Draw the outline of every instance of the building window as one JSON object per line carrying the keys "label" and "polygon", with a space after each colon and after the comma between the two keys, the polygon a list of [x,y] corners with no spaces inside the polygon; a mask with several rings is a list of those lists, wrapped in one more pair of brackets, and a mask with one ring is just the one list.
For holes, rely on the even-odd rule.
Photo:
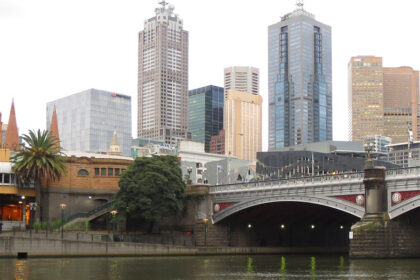
{"label": "building window", "polygon": [[119,176],[120,174],[120,169],[116,168],[115,171],[115,176]]}
{"label": "building window", "polygon": [[[80,169],[77,174],[79,176],[89,176],[89,172],[85,169]],[[96,172],[96,167],[95,170]],[[98,172],[99,174],[99,169]]]}
{"label": "building window", "polygon": [[113,175],[114,173],[112,168],[108,168],[108,176],[115,176]]}
{"label": "building window", "polygon": [[99,176],[100,175],[99,168],[95,168],[95,176]]}
{"label": "building window", "polygon": [[106,176],[106,168],[101,168],[101,176]]}

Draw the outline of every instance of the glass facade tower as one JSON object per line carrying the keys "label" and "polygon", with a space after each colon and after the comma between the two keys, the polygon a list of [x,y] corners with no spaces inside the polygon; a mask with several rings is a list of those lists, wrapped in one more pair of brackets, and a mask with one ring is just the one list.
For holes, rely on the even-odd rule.
{"label": "glass facade tower", "polygon": [[219,131],[223,129],[224,92],[224,88],[211,85],[189,91],[188,120],[189,118],[188,128],[192,135],[192,140],[198,142],[205,143],[205,151],[210,152],[210,141],[212,136],[218,135]]}
{"label": "glass facade tower", "polygon": [[56,109],[59,133],[61,147],[66,150],[88,152],[101,152],[105,153],[109,151],[114,129],[116,131],[122,154],[126,156],[130,156],[131,140],[131,97],[125,95],[94,89],[91,89],[75,94],[47,103],[47,128],[49,128],[53,111],[55,105]]}
{"label": "glass facade tower", "polygon": [[281,21],[268,27],[268,51],[269,117],[269,151],[284,147],[321,141],[332,140],[332,77],[331,54],[331,28],[327,25],[316,21],[313,15],[298,7],[295,11],[282,17]]}

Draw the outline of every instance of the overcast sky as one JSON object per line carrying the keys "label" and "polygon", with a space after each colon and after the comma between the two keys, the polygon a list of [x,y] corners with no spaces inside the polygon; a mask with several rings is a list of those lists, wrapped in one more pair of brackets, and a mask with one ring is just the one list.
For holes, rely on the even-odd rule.
{"label": "overcast sky", "polygon": [[[28,129],[46,128],[46,103],[59,98],[91,88],[95,88],[130,95],[132,99],[133,136],[136,136],[138,32],[143,29],[143,21],[153,16],[158,1],[151,0],[0,0],[0,109],[4,123],[8,121],[11,101],[14,97],[20,133],[26,133]],[[268,110],[267,75],[267,26],[279,21],[281,16],[295,9],[295,0],[262,0],[258,1],[230,0],[172,0],[175,11],[184,21],[184,29],[189,31],[189,89],[211,84],[223,86],[223,68],[235,65],[260,67],[260,91],[263,98],[263,150],[267,149]],[[304,8],[315,15],[316,19],[332,27],[333,85],[333,140],[348,140],[347,79],[347,65],[351,56],[362,55],[375,55],[384,57],[384,66],[390,67],[407,65],[420,70],[420,45],[419,26],[420,0],[304,0]]]}

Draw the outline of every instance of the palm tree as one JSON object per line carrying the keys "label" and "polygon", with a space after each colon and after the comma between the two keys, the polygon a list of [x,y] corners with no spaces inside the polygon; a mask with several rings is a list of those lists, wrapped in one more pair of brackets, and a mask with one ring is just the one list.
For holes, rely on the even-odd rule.
{"label": "palm tree", "polygon": [[54,137],[49,135],[49,131],[45,130],[41,132],[38,128],[37,132],[30,130],[28,135],[24,134],[23,139],[25,143],[24,148],[12,157],[12,162],[15,164],[13,168],[17,178],[23,183],[25,184],[33,182],[35,186],[37,209],[35,213],[36,220],[39,221],[41,217],[41,194],[42,182],[46,182],[59,180],[66,167],[65,165],[66,157],[57,149],[55,145],[58,140]]}

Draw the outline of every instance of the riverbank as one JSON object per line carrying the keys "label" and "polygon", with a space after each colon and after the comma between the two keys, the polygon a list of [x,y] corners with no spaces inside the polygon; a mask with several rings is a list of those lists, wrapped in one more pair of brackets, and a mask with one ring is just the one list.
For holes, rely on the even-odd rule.
{"label": "riverbank", "polygon": [[90,257],[105,256],[109,257],[116,256],[158,256],[201,255],[238,255],[261,254],[300,254],[347,253],[349,248],[296,247],[204,247],[182,246],[125,242],[92,241],[78,240],[70,240],[55,238],[27,237],[12,236],[0,236],[0,257],[10,257],[14,258],[18,256],[25,257]]}

